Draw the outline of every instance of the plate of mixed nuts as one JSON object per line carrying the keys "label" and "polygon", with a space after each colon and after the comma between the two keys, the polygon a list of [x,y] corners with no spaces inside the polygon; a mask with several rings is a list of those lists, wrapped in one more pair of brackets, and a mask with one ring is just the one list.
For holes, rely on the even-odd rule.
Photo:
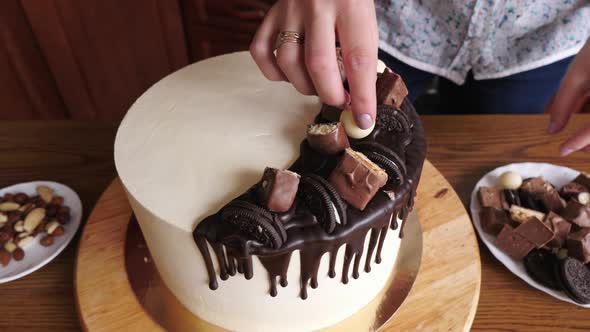
{"label": "plate of mixed nuts", "polygon": [[11,281],[31,273],[48,263],[62,251],[72,239],[80,225],[82,213],[82,205],[79,197],[71,188],[59,183],[47,181],[37,181],[18,184],[0,190],[0,283]]}

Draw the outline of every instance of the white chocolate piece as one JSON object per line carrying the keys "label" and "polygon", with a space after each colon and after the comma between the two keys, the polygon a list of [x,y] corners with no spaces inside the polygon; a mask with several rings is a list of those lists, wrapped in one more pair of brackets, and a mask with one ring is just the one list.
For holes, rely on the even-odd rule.
{"label": "white chocolate piece", "polygon": [[371,127],[366,129],[362,129],[358,127],[353,117],[352,112],[349,108],[347,108],[341,112],[340,118],[340,122],[341,122],[348,136],[352,138],[359,139],[363,138],[369,135],[373,130],[375,126],[375,120]]}
{"label": "white chocolate piece", "polygon": [[513,172],[509,171],[502,174],[501,174],[497,181],[497,186],[498,186],[505,189],[514,190],[518,189],[522,184],[523,180],[520,174]]}
{"label": "white chocolate piece", "polygon": [[590,193],[586,192],[581,192],[583,193],[579,193],[577,199],[579,203],[586,205],[589,203],[590,203]]}

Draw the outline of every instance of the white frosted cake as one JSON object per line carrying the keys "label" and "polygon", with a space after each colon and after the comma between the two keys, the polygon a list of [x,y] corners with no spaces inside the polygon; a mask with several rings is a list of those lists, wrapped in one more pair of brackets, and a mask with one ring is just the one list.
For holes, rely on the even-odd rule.
{"label": "white frosted cake", "polygon": [[[328,176],[338,155],[324,157],[311,151],[306,141],[307,126],[315,122],[331,122],[331,112],[319,112],[322,106],[316,97],[303,97],[287,83],[273,83],[265,79],[247,53],[242,52],[212,58],[186,67],[161,80],[144,93],[129,110],[118,131],[115,146],[116,167],[160,275],[167,286],[185,307],[200,318],[225,329],[243,331],[309,331],[327,327],[345,319],[369,303],[383,288],[390,276],[400,244],[400,227],[411,208],[425,153],[423,131],[415,111],[407,100],[398,108],[379,106],[377,124],[371,135],[361,140],[350,139],[351,148],[372,155],[389,157],[383,162],[390,179],[360,211],[334,193],[329,199],[336,199],[325,216],[298,195],[288,213],[275,213],[258,204],[252,193],[266,168],[289,169],[302,175],[311,174],[329,189]],[[219,212],[238,197],[256,206],[257,216],[231,223]],[[268,217],[264,236],[252,236],[249,221],[257,222],[260,216]],[[337,222],[327,230],[325,225],[333,219]]]}

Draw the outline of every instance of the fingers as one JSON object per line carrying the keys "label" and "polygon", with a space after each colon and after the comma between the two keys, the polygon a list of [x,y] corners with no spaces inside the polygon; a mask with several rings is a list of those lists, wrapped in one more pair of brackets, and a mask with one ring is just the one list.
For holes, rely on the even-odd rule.
{"label": "fingers", "polygon": [[552,135],[564,128],[572,114],[581,110],[590,91],[590,81],[588,77],[590,69],[590,42],[586,44],[570,65],[565,75],[560,84],[558,91],[552,100],[547,106],[546,110],[550,115],[550,123],[547,132]]}
{"label": "fingers", "polygon": [[306,32],[305,47],[305,63],[311,79],[320,98],[324,103],[335,106],[342,106],[348,103],[348,95],[343,85],[337,59],[335,44],[336,40],[335,35],[335,17],[323,8],[314,8],[313,10],[320,13],[315,15],[311,13],[306,14],[305,28]]}
{"label": "fingers", "polygon": [[345,70],[349,84],[351,99],[351,108],[358,126],[363,129],[369,128],[375,120],[376,106],[376,98],[375,89],[377,58],[378,39],[374,6],[372,1],[345,6],[336,19],[336,23],[340,40]]}
{"label": "fingers", "polygon": [[278,3],[270,9],[264,20],[258,29],[250,45],[249,51],[254,60],[266,78],[272,81],[284,81],[286,78],[279,66],[275,57],[274,50],[276,39],[280,29],[279,24],[281,14],[281,10]]}
{"label": "fingers", "polygon": [[590,151],[590,126],[586,126],[588,127],[583,128],[577,132],[570,138],[563,143],[560,148],[560,156],[566,156],[574,152],[578,151],[583,150],[587,152]]}

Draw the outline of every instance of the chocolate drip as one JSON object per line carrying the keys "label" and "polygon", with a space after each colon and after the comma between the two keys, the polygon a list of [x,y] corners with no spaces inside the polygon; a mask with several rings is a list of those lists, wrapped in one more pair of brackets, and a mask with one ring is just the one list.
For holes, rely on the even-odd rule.
{"label": "chocolate drip", "polygon": [[[371,259],[374,254],[377,265],[382,261],[381,255],[388,228],[397,229],[398,225],[395,216],[402,218],[400,237],[408,214],[412,210],[413,199],[425,156],[426,150],[422,127],[417,115],[409,102],[405,101],[400,111],[406,114],[414,127],[409,132],[389,132],[382,130],[375,130],[373,134],[360,141],[374,141],[399,153],[405,157],[406,181],[400,184],[390,183],[388,187],[394,194],[389,196],[380,190],[363,211],[351,207],[347,209],[347,225],[338,224],[332,233],[325,232],[307,207],[296,200],[293,207],[287,213],[276,215],[275,222],[281,222],[287,233],[287,240],[278,248],[271,248],[260,243],[243,233],[233,225],[221,218],[219,213],[212,215],[201,222],[193,233],[195,241],[204,259],[209,279],[209,287],[213,290],[219,286],[212,257],[207,243],[211,244],[218,261],[220,279],[225,280],[237,273],[242,273],[247,280],[253,277],[252,255],[257,256],[268,274],[270,296],[278,296],[277,277],[282,287],[287,287],[287,275],[291,254],[296,250],[300,251],[301,266],[300,275],[300,295],[303,300],[308,297],[308,286],[314,288],[318,287],[318,273],[321,257],[325,254],[329,254],[328,277],[336,278],[336,259],[339,248],[345,245],[345,254],[341,282],[348,283],[351,263],[353,278],[358,278],[360,265],[367,236],[370,232],[367,253],[364,268],[366,272],[371,271]],[[292,165],[291,170],[303,174],[311,172],[326,177],[331,172],[339,156],[321,156],[316,153],[303,141],[300,158]],[[253,188],[239,198],[256,204],[256,196]],[[410,140],[413,142],[405,148],[399,143]],[[322,121],[320,115],[317,122]]]}

